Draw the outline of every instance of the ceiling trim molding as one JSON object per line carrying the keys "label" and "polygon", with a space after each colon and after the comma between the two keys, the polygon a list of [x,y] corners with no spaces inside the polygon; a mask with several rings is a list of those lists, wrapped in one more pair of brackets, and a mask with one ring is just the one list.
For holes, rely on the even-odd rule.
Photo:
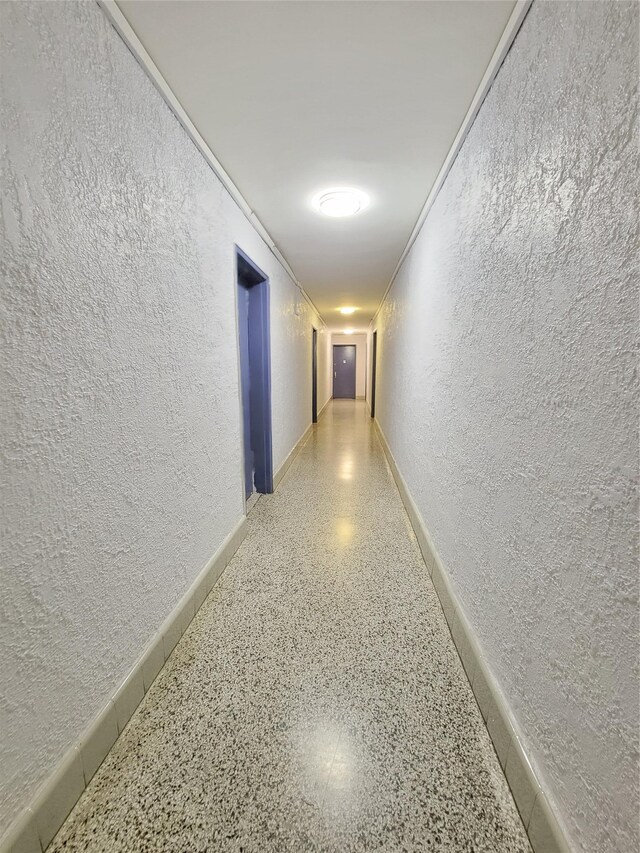
{"label": "ceiling trim molding", "polygon": [[435,181],[397,264],[387,287],[369,325],[372,328],[404,262],[412,248],[441,189],[451,168],[498,73],[534,0],[517,0],[516,4],[493,54],[468,110]]}
{"label": "ceiling trim molding", "polygon": [[290,277],[326,329],[326,322],[298,279],[286,259],[231,178],[214,154],[191,120],[173,91],[120,9],[115,0],[95,0],[140,65],[212,170],[255,230]]}

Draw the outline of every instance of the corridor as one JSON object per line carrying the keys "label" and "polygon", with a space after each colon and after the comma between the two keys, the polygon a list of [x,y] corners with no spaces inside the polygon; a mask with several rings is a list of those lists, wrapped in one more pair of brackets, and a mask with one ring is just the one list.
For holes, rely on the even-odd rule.
{"label": "corridor", "polygon": [[51,846],[53,851],[284,851],[427,850],[519,853],[530,847],[457,654],[379,442],[363,401],[332,401],[273,496],[262,496],[250,514],[248,535]]}
{"label": "corridor", "polygon": [[353,0],[153,2],[141,0],[0,1],[1,246],[0,345],[0,853],[264,853],[437,851],[452,853],[625,853],[640,850],[639,465],[639,110],[640,4],[629,0],[577,3],[572,0]]}

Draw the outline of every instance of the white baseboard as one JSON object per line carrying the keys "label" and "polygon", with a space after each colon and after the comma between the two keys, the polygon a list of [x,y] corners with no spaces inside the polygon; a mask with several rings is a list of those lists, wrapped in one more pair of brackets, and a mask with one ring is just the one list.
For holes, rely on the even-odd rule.
{"label": "white baseboard", "polygon": [[320,418],[331,401],[333,397],[329,397],[324,404],[318,413],[318,420],[319,422]]}
{"label": "white baseboard", "polygon": [[297,455],[308,439],[314,424],[310,424],[307,428],[302,436],[280,466],[274,475],[273,480],[273,488],[276,489]]}
{"label": "white baseboard", "polygon": [[243,516],[202,570],[173,610],[153,637],[122,683],[107,703],[90,723],[37,792],[31,803],[16,818],[0,841],[0,853],[40,853],[46,849],[129,720],[207,596],[244,539],[247,531],[247,520]]}
{"label": "white baseboard", "polygon": [[[275,473],[273,479],[273,488],[276,489],[290,466],[308,439],[313,429],[314,424],[312,422],[307,428],[301,437]],[[318,413],[318,422],[327,407],[332,398],[329,398],[322,407]]]}
{"label": "white baseboard", "polygon": [[442,563],[421,515],[398,468],[383,432],[376,419],[375,426],[390,468],[417,539],[426,566],[439,599],[455,645],[474,694],[529,838],[534,853],[570,853],[571,849],[565,832],[552,808],[544,786],[528,759],[521,731],[494,676],[488,665],[476,636],[452,587],[448,573]]}

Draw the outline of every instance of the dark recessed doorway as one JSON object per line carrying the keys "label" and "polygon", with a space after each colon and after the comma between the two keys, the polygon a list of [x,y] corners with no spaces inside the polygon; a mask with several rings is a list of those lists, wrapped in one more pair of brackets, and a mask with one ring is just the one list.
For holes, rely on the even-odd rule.
{"label": "dark recessed doorway", "polygon": [[243,251],[236,247],[238,330],[240,363],[245,497],[249,498],[253,492],[270,494],[273,490],[271,402],[269,300],[269,279],[250,259]]}

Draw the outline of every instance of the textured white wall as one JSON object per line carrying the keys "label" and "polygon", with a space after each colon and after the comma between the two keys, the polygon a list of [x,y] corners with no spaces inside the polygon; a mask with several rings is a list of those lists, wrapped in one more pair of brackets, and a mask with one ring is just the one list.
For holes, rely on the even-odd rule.
{"label": "textured white wall", "polygon": [[332,333],[332,345],[353,344],[356,346],[356,397],[364,397],[366,387],[367,339],[367,333],[348,335],[338,333]]}
{"label": "textured white wall", "polygon": [[638,5],[623,2],[573,3],[536,1],[378,317],[379,369],[377,416],[461,600],[578,848],[586,853],[638,850],[638,746],[637,383],[634,374],[638,316],[638,137],[637,133]]}
{"label": "textured white wall", "polygon": [[[271,276],[271,360],[272,382],[273,460],[274,473],[279,468],[310,424],[312,416],[312,332],[314,325],[318,332],[318,411],[324,406],[331,394],[328,382],[330,368],[329,359],[330,334],[279,264],[275,262],[267,247],[262,243],[261,250],[275,271]],[[270,270],[258,262],[265,273]],[[255,259],[258,253],[247,252]],[[254,234],[254,241],[260,239]]]}
{"label": "textured white wall", "polygon": [[[311,420],[311,324],[319,321],[297,295],[297,289],[219,183],[95,3],[1,3],[3,165],[3,296],[1,308],[2,555],[0,695],[0,833],[122,679],[148,640],[242,514],[234,287],[234,243],[238,243],[271,278],[274,469],[280,465]],[[328,332],[321,335],[324,370],[320,406],[328,397]]]}

